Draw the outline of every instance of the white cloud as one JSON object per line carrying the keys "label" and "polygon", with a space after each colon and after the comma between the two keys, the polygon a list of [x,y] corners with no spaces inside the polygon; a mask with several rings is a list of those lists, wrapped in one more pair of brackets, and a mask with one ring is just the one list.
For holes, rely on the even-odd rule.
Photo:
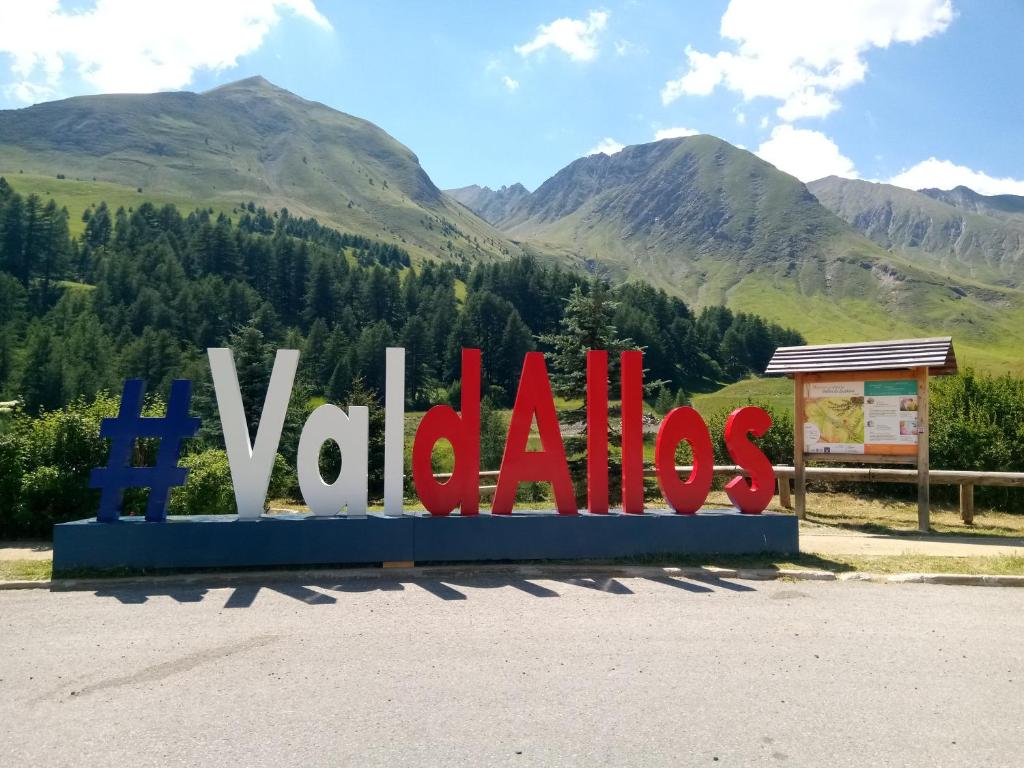
{"label": "white cloud", "polygon": [[720,51],[713,55],[686,47],[688,70],[682,77],[666,82],[660,97],[665,105],[685,95],[708,95],[720,86],[741,94],[745,100],[765,96],[782,102],[777,114],[786,122],[809,117],[824,117],[840,107],[836,94],[864,80],[868,68],[863,56],[870,48],[885,48],[895,43],[914,43],[946,30],[954,16],[951,0],[844,0],[835,3],[818,0],[782,0],[770,3],[759,0],[731,0],[720,22],[720,36],[736,44],[736,51]]}
{"label": "white cloud", "polygon": [[741,111],[736,113],[736,122],[740,125],[744,125],[746,122],[746,114]]}
{"label": "white cloud", "polygon": [[549,47],[555,47],[567,54],[574,61],[590,61],[596,57],[598,50],[598,35],[606,27],[609,13],[605,11],[590,11],[586,19],[581,20],[564,17],[538,27],[537,35],[529,42],[515,47],[515,51],[524,57]]}
{"label": "white cloud", "polygon": [[62,94],[67,69],[72,69],[82,81],[103,92],[147,92],[187,86],[197,70],[219,71],[235,66],[239,57],[259,49],[269,31],[280,22],[284,11],[329,31],[332,24],[316,9],[313,0],[176,0],[172,3],[137,0],[98,0],[86,10],[65,11],[59,0],[0,0],[0,52],[11,55],[10,75],[14,78],[3,87],[10,96],[29,103]]}
{"label": "white cloud", "polygon": [[684,137],[696,135],[701,132],[690,128],[682,127],[671,127],[665,129],[657,130],[655,134],[655,141],[659,141],[665,139]]}
{"label": "white cloud", "polygon": [[769,117],[766,115],[761,118],[759,122],[759,128],[763,130],[768,128],[770,122]]}
{"label": "white cloud", "polygon": [[796,177],[805,182],[831,175],[857,179],[858,174],[852,161],[841,153],[837,145],[824,134],[818,131],[795,128],[789,125],[779,125],[773,129],[769,138],[757,148],[756,154],[779,169]]}
{"label": "white cloud", "polygon": [[505,74],[502,79],[503,83],[509,92],[514,92],[520,87],[520,83],[516,80]]}
{"label": "white cloud", "polygon": [[949,161],[932,157],[903,171],[889,180],[891,184],[915,190],[927,188],[951,189],[957,186],[965,186],[983,195],[994,195],[1003,194],[1024,195],[1024,181],[1008,177],[998,178]]}
{"label": "white cloud", "polygon": [[624,149],[625,145],[609,137],[605,137],[595,146],[585,153],[585,157],[597,154],[613,155]]}

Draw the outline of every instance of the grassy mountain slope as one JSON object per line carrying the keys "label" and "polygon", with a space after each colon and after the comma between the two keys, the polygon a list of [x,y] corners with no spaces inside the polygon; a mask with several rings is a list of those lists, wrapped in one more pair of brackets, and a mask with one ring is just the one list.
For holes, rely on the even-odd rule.
{"label": "grassy mountain slope", "polygon": [[883,248],[905,251],[917,260],[941,271],[999,285],[1018,287],[1024,286],[1024,218],[987,215],[976,211],[984,210],[983,197],[966,190],[949,198],[965,201],[962,208],[931,195],[885,184],[839,178],[833,176],[810,183],[808,187],[824,206]]}
{"label": "grassy mountain slope", "polygon": [[497,224],[512,238],[539,245],[587,268],[619,278],[643,278],[700,306],[723,302],[735,308],[757,312],[803,332],[811,340],[820,342],[952,333],[966,359],[988,367],[1024,367],[1018,346],[1024,341],[1024,292],[962,275],[953,277],[931,264],[904,253],[887,253],[822,206],[803,184],[753,155],[711,136],[694,136],[629,147],[612,156],[597,155],[577,160],[547,181]]}
{"label": "grassy mountain slope", "polygon": [[286,207],[351,231],[405,246],[415,257],[462,255],[471,258],[493,258],[517,251],[493,227],[442,193],[424,172],[414,154],[372,123],[305,100],[256,77],[234,83],[200,94],[184,92],[79,97],[0,113],[0,174],[56,177],[113,185],[123,190],[143,189],[147,196],[230,204],[253,200],[273,208]]}

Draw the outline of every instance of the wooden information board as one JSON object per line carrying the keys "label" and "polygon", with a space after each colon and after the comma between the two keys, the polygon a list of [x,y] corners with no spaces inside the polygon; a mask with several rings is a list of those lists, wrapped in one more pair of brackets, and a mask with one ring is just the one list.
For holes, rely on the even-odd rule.
{"label": "wooden information board", "polygon": [[802,519],[806,513],[806,465],[807,461],[916,466],[918,472],[918,528],[926,532],[929,527],[929,376],[956,374],[957,364],[950,337],[777,348],[766,370],[766,374],[784,374],[794,379],[794,475],[796,512]]}

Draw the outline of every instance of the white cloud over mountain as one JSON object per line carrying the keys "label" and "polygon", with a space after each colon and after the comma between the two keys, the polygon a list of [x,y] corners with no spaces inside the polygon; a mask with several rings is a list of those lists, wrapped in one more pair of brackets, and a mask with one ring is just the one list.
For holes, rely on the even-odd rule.
{"label": "white cloud over mountain", "polygon": [[599,45],[599,35],[606,27],[609,15],[608,11],[590,11],[585,19],[560,18],[548,24],[540,25],[534,38],[528,42],[514,47],[515,51],[525,57],[551,47],[561,50],[573,60],[583,62],[592,60],[597,56]]}
{"label": "white cloud over mountain", "polygon": [[284,12],[330,31],[331,23],[319,12],[312,0],[177,0],[170,2],[147,0],[99,0],[84,10],[67,10],[56,0],[0,0],[0,52],[11,56],[10,78],[3,86],[8,95],[28,103],[63,95],[62,86],[70,70],[86,83],[103,92],[147,92],[185,87],[198,70],[218,71],[235,66],[239,57],[259,49],[270,30],[280,22]]}
{"label": "white cloud over mountain", "polygon": [[931,157],[903,171],[889,180],[891,184],[911,189],[937,188],[947,190],[959,186],[965,186],[983,195],[1011,194],[1024,196],[1024,181],[1008,177],[998,178],[949,161]]}
{"label": "white cloud over mountain", "polygon": [[886,48],[895,43],[915,43],[945,30],[954,18],[951,0],[844,0],[830,3],[819,0],[781,0],[769,3],[762,0],[731,0],[721,20],[720,37],[735,44],[735,50],[711,54],[686,47],[688,71],[678,79],[667,81],[660,95],[666,105],[685,95],[708,95],[720,86],[740,94],[746,100],[764,96],[782,102],[776,112],[783,121],[826,116],[841,106],[836,94],[864,80],[868,67],[863,55],[872,48]]}
{"label": "white cloud over mountain", "polygon": [[600,142],[585,153],[585,156],[600,154],[613,155],[624,149],[625,145],[610,137],[605,137]]}
{"label": "white cloud over mountain", "polygon": [[852,160],[841,153],[837,145],[824,133],[813,130],[795,128],[789,125],[779,125],[773,129],[769,138],[758,147],[756,154],[779,169],[805,182],[832,175],[856,179],[859,175]]}

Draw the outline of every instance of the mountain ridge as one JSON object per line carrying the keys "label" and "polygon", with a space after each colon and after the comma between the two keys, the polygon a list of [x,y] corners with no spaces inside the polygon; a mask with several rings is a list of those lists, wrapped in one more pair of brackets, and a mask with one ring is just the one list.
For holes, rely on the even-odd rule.
{"label": "mountain ridge", "polygon": [[[433,183],[413,152],[371,122],[304,99],[259,78],[248,78],[207,91],[79,97],[0,113],[0,173],[108,182],[133,192],[230,208],[252,200],[271,209],[286,208],[345,230],[406,248],[415,260],[495,260],[526,253],[620,281],[643,279],[697,307],[724,304],[800,330],[811,342],[953,333],[974,358],[998,366],[1024,344],[1024,293],[994,265],[975,258],[966,271],[918,249],[884,248],[823,205],[807,186],[753,154],[707,134],[630,146],[615,154],[580,158],[557,172],[531,193],[516,184],[496,191],[474,186],[446,194]],[[478,209],[495,200],[492,225],[457,197],[478,196]],[[965,216],[979,216],[920,193],[921,200]]]}
{"label": "mountain ridge", "polygon": [[[857,230],[883,248],[914,254],[919,261],[929,263],[942,271],[1004,286],[1018,288],[1024,285],[1024,219],[1008,215],[993,216],[982,213],[991,204],[988,199],[964,187],[947,192],[935,190],[915,191],[883,183],[846,179],[832,176],[812,182],[808,186],[821,202]],[[960,201],[958,205],[946,201]]]}
{"label": "mountain ridge", "polygon": [[207,200],[255,201],[271,208],[287,207],[355,232],[404,246],[417,256],[495,258],[519,251],[490,225],[442,193],[423,170],[415,154],[373,123],[302,98],[257,76],[220,86],[202,93],[182,92],[81,96],[22,109],[0,111],[0,174],[18,172],[85,178]]}
{"label": "mountain ridge", "polygon": [[524,199],[531,193],[519,182],[509,185],[504,185],[494,191],[487,186],[473,185],[452,189],[446,189],[445,193],[464,205],[485,220],[492,224],[503,219]]}

